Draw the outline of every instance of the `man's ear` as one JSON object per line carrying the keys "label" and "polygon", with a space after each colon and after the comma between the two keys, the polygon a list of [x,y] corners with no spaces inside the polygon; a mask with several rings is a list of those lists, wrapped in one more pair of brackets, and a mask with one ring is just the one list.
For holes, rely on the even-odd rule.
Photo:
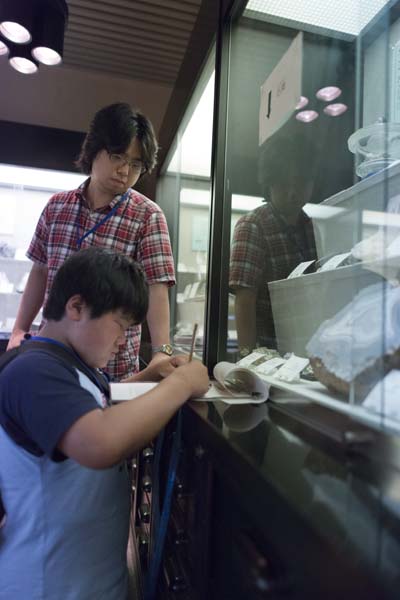
{"label": "man's ear", "polygon": [[74,321],[78,321],[81,319],[83,312],[86,307],[86,303],[79,294],[77,294],[68,299],[65,308],[65,313],[68,318]]}

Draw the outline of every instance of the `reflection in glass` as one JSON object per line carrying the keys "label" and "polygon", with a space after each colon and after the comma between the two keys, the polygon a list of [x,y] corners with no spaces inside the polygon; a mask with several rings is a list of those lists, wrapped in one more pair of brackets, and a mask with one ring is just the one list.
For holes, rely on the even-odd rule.
{"label": "reflection in glass", "polygon": [[166,215],[173,243],[173,251],[176,263],[177,287],[172,291],[171,308],[172,340],[177,351],[185,352],[189,351],[194,322],[198,324],[198,333],[196,339],[195,354],[201,356],[203,349],[204,319],[209,233],[209,214],[211,199],[211,185],[210,181],[214,92],[214,54],[211,53],[180,127],[158,186],[157,198]]}

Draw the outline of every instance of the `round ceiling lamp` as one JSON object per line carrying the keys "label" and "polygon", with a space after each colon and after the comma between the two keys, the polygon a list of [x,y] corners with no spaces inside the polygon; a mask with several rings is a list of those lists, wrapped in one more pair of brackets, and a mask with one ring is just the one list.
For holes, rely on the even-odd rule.
{"label": "round ceiling lamp", "polygon": [[311,110],[305,110],[298,112],[296,115],[296,119],[300,121],[305,123],[309,123],[313,121],[318,118],[319,115],[317,111]]}
{"label": "round ceiling lamp", "polygon": [[335,86],[326,86],[326,87],[319,89],[316,93],[316,97],[321,100],[326,102],[330,102],[334,100],[340,96],[342,92],[342,91],[339,87]]}
{"label": "round ceiling lamp", "polygon": [[32,39],[32,31],[34,20],[34,15],[38,5],[38,0],[1,0],[0,5],[0,33],[8,40],[17,44],[28,44]]}
{"label": "round ceiling lamp", "polygon": [[2,41],[0,39],[0,56],[2,56],[8,54],[9,50],[7,45]]}
{"label": "round ceiling lamp", "polygon": [[348,106],[342,103],[334,103],[327,105],[324,109],[324,113],[332,117],[336,117],[342,115],[345,111],[346,113]]}
{"label": "round ceiling lamp", "polygon": [[33,45],[32,54],[36,60],[43,64],[51,66],[57,65],[62,62],[64,43],[64,36],[66,25],[68,18],[68,7],[65,0],[45,0],[44,4],[45,8],[40,19],[35,19],[35,24],[33,32]]}
{"label": "round ceiling lamp", "polygon": [[[38,69],[38,63],[50,66],[59,65],[62,61],[64,42],[64,35],[68,17],[68,8],[66,0],[0,0],[0,34],[4,37],[0,42],[0,54],[6,54],[8,50],[7,46],[11,45],[9,62],[12,67],[22,73],[27,74],[35,73]],[[28,48],[28,53],[15,50],[17,45],[23,48]]]}
{"label": "round ceiling lamp", "polygon": [[27,75],[35,74],[38,70],[38,64],[36,60],[32,58],[30,46],[20,45],[14,44],[10,44],[9,51],[9,64],[17,71],[22,74]]}
{"label": "round ceiling lamp", "polygon": [[300,96],[300,98],[298,102],[295,107],[296,111],[297,110],[301,109],[308,105],[309,100],[308,99],[308,98],[304,96]]}

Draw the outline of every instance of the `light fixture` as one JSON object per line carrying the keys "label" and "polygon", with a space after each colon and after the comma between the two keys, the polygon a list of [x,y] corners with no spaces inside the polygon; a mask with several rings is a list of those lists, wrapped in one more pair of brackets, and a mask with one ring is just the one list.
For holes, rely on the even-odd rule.
{"label": "light fixture", "polygon": [[296,114],[296,119],[300,121],[305,123],[309,123],[313,121],[318,118],[319,115],[317,111],[311,110],[304,110],[306,111],[301,111]]}
{"label": "light fixture", "polygon": [[35,11],[41,0],[1,0],[0,5],[0,32],[6,39],[18,44],[25,44],[30,42],[32,38],[32,31]]}
{"label": "light fixture", "polygon": [[64,42],[64,34],[68,16],[68,7],[65,0],[43,0],[43,13],[40,18],[36,18],[33,33],[33,45],[32,54],[36,60],[46,65],[54,66],[61,63],[62,59]]}
{"label": "light fixture", "polygon": [[4,42],[0,40],[0,56],[2,56],[8,54],[9,51],[8,46]]}
{"label": "light fixture", "polygon": [[30,46],[9,43],[9,62],[12,67],[17,71],[23,74],[35,74],[38,70],[38,64],[36,60],[32,58]]}
{"label": "light fixture", "polygon": [[342,103],[334,103],[327,105],[324,109],[324,113],[328,115],[328,116],[335,117],[339,116],[345,112],[347,111],[348,106]]}
{"label": "light fixture", "polygon": [[301,109],[308,105],[309,100],[308,99],[308,98],[304,96],[300,96],[300,98],[298,102],[295,107],[296,111],[297,110]]}
{"label": "light fixture", "polygon": [[[0,0],[0,33],[5,39],[0,42],[0,54],[6,54],[9,39],[11,43],[9,63],[12,67],[22,73],[29,74],[38,71],[38,62],[51,66],[60,64],[62,60],[65,29],[68,17],[68,8],[66,0]],[[28,53],[16,50],[15,45],[19,45],[21,49],[27,47]]]}
{"label": "light fixture", "polygon": [[316,94],[316,97],[321,100],[326,102],[330,102],[334,100],[340,96],[342,92],[340,88],[336,86],[327,86],[318,90]]}

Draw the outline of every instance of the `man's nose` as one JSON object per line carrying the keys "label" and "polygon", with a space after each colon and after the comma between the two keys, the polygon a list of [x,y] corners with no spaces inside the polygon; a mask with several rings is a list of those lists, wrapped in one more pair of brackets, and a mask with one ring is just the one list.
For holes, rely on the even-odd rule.
{"label": "man's nose", "polygon": [[120,165],[119,165],[117,170],[119,174],[120,173],[126,175],[129,173],[129,167],[128,163],[124,163]]}

